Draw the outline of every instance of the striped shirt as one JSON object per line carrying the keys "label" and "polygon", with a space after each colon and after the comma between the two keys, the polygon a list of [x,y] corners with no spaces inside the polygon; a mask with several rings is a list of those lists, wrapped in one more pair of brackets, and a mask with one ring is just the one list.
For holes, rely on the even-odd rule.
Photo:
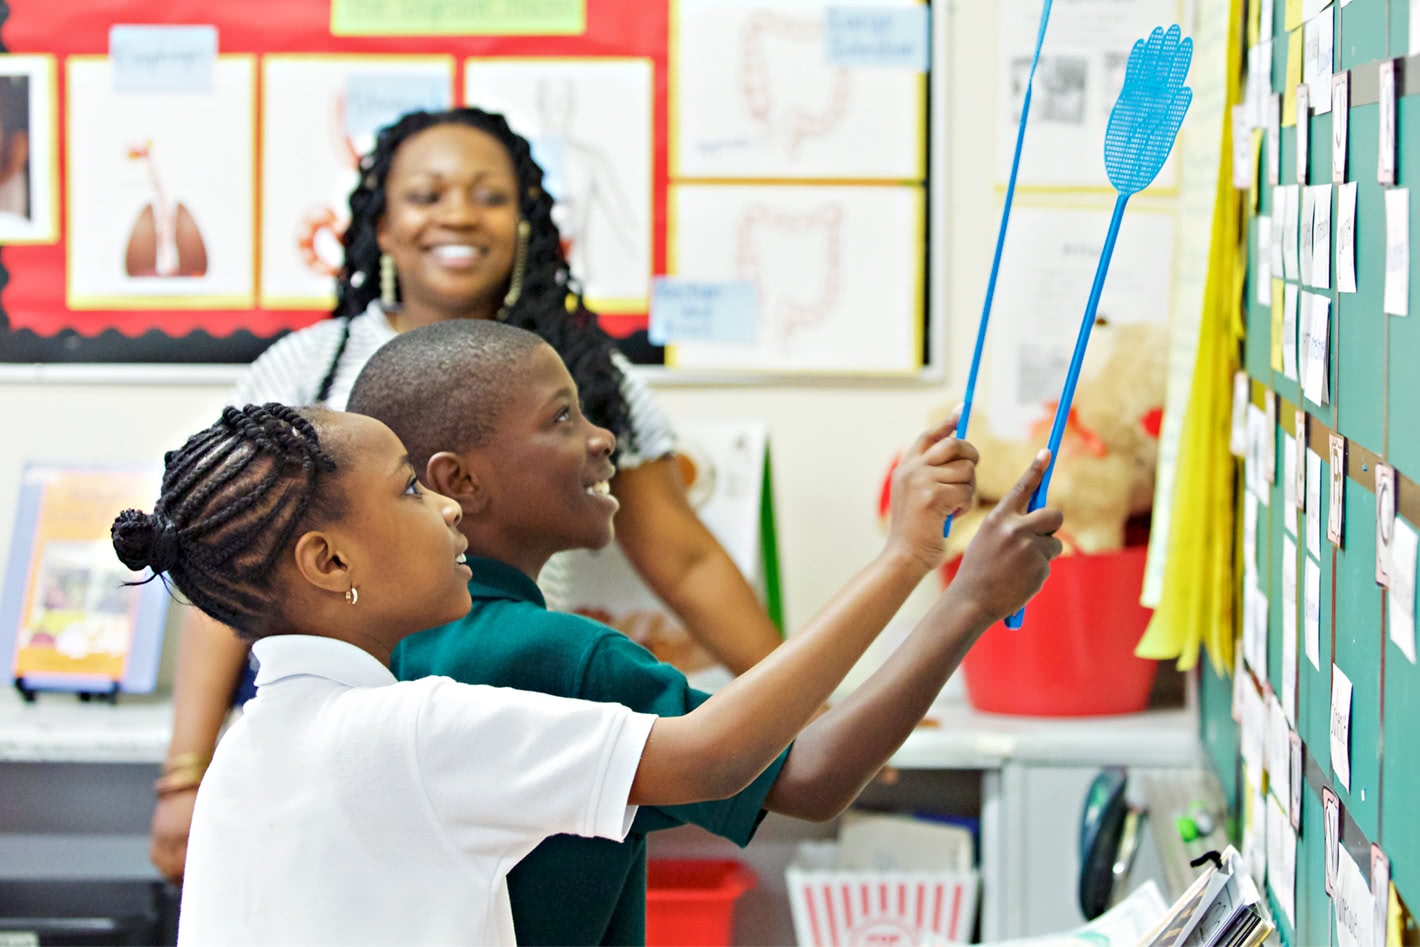
{"label": "striped shirt", "polygon": [[[342,319],[327,319],[283,337],[256,359],[234,389],[230,402],[237,405],[273,401],[297,407],[315,403],[319,388],[335,357],[345,325]],[[623,444],[617,465],[625,470],[669,455],[675,451],[675,433],[646,384],[632,373],[630,362],[619,352],[613,352],[612,363],[620,374],[622,392],[627,404],[633,443]],[[343,410],[360,371],[374,352],[397,334],[377,302],[372,302],[364,312],[350,320],[350,335],[340,358],[325,405],[334,409]],[[538,579],[550,608],[560,609],[566,604],[569,563],[565,553],[553,556]]]}

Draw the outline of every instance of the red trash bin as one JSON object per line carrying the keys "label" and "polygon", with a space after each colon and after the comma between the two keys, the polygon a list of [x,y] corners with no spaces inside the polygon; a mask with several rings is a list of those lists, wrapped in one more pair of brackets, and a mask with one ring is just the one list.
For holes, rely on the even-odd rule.
{"label": "red trash bin", "polygon": [[[1148,546],[1132,545],[1112,553],[1064,555],[1054,560],[1046,584],[1027,607],[1024,628],[1012,631],[999,622],[986,632],[963,661],[968,700],[977,710],[1003,714],[1039,716],[1084,716],[1132,713],[1146,710],[1158,663],[1132,654],[1150,619],[1151,610],[1139,604]],[[943,566],[944,580],[949,583],[957,570],[959,559]]]}
{"label": "red trash bin", "polygon": [[757,876],[749,867],[735,860],[653,859],[648,862],[646,939],[648,947],[727,947],[733,943],[732,934],[733,909],[736,900],[757,883]]}

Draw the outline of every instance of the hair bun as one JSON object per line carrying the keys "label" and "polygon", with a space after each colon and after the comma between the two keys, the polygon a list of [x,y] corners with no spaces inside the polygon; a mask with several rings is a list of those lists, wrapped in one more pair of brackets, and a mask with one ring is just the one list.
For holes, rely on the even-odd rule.
{"label": "hair bun", "polygon": [[135,572],[149,567],[155,575],[169,570],[177,563],[179,552],[178,528],[170,519],[159,514],[147,514],[135,509],[128,509],[119,514],[111,528],[111,537],[117,557],[126,567]]}

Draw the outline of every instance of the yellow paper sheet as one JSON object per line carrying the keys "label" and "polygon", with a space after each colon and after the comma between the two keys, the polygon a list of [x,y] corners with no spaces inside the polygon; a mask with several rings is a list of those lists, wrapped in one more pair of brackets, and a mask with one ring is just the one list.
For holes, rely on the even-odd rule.
{"label": "yellow paper sheet", "polygon": [[1296,125],[1297,97],[1297,87],[1302,81],[1303,51],[1303,34],[1299,28],[1289,33],[1282,109],[1280,123],[1282,127],[1291,127]]}
{"label": "yellow paper sheet", "polygon": [[1295,30],[1302,26],[1303,12],[1303,0],[1286,0],[1285,9],[1285,29],[1289,31]]}
{"label": "yellow paper sheet", "polygon": [[[1231,185],[1231,141],[1226,122],[1212,204],[1211,238],[1196,354],[1184,411],[1173,487],[1166,498],[1169,528],[1162,560],[1162,590],[1149,626],[1135,650],[1139,656],[1154,659],[1175,658],[1181,670],[1195,666],[1201,646],[1206,646],[1217,673],[1229,674],[1233,666],[1234,611],[1240,573],[1232,567],[1237,537],[1234,486],[1237,465],[1229,450],[1232,379],[1238,367],[1238,342],[1242,334],[1241,309],[1246,273],[1246,239],[1241,196]],[[1242,0],[1208,0],[1200,6],[1199,21],[1236,24],[1216,46],[1222,54],[1217,75],[1195,80],[1225,82],[1227,103],[1237,99],[1243,40]],[[1161,517],[1156,501],[1155,522]]]}

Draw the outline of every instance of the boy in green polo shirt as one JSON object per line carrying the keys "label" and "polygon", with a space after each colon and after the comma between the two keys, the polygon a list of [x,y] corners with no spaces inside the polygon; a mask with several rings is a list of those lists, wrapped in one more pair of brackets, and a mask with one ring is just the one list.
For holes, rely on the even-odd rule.
{"label": "boy in green polo shirt", "polygon": [[[565,549],[608,545],[617,504],[609,489],[615,438],[580,415],[575,385],[556,352],[535,335],[493,321],[455,320],[408,331],[383,346],[365,367],[350,396],[349,410],[379,418],[400,436],[422,481],[463,506],[460,529],[469,541],[471,611],[465,619],[406,638],[394,652],[390,668],[403,680],[438,674],[465,681],[617,703],[666,717],[687,713],[709,696],[690,688],[683,675],[614,629],[579,615],[548,611],[535,580],[549,556]],[[724,801],[641,809],[625,843],[560,836],[548,839],[510,873],[508,881],[518,942],[553,945],[645,943],[646,832],[692,823],[745,846],[767,810],[822,822],[844,810],[908,736],[968,649],[991,624],[1020,607],[1040,586],[1061,544],[1051,535],[1061,522],[1056,511],[1025,512],[1025,503],[1044,469],[1044,452],[1019,484],[1019,503],[1003,502],[976,537],[955,580],[907,640],[868,682],[805,729],[792,748],[745,790]],[[885,548],[825,609],[881,629],[942,556],[942,521],[971,504],[976,450],[950,436],[952,420],[919,437],[893,476],[898,504]]]}

